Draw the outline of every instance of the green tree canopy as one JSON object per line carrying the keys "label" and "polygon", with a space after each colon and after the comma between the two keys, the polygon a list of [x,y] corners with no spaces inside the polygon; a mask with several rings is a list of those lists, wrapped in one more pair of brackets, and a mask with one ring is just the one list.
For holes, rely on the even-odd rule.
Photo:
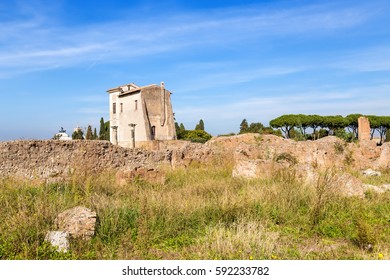
{"label": "green tree canopy", "polygon": [[284,137],[287,138],[291,138],[290,135],[291,130],[298,124],[297,117],[296,119],[295,115],[290,114],[288,115],[283,115],[277,118],[270,121],[270,123],[271,127],[275,128],[279,128],[284,133]]}
{"label": "green tree canopy", "polygon": [[77,129],[73,132],[72,137],[72,139],[75,140],[83,140],[84,138],[84,136],[83,138],[84,134],[82,130],[81,129]]}
{"label": "green tree canopy", "polygon": [[366,117],[369,119],[371,131],[371,138],[372,140],[375,132],[376,131],[378,132],[380,137],[380,141],[379,144],[381,144],[384,142],[387,130],[390,129],[390,116],[376,116],[370,115]]}
{"label": "green tree canopy", "polygon": [[248,130],[247,128],[247,132],[254,133],[262,133],[263,129],[264,129],[264,125],[262,123],[258,122],[256,123],[252,123],[250,124]]}
{"label": "green tree canopy", "polygon": [[337,116],[327,116],[323,117],[323,127],[327,127],[329,130],[329,134],[332,135],[334,134],[336,130],[343,129],[348,125],[348,121],[345,118],[340,115],[335,115]]}
{"label": "green tree canopy", "polygon": [[323,126],[324,121],[322,116],[318,115],[308,115],[309,123],[308,127],[312,128],[313,132],[313,138],[315,141],[317,133],[317,128],[319,128]]}
{"label": "green tree canopy", "polygon": [[358,118],[362,116],[362,114],[350,114],[345,117],[348,131],[353,133],[354,137],[357,138],[358,136]]}

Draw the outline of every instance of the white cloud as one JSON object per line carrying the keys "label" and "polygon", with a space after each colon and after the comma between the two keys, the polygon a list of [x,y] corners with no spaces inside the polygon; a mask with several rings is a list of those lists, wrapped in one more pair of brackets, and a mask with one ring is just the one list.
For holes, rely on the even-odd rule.
{"label": "white cloud", "polygon": [[[199,77],[194,77],[189,81],[187,80],[185,84],[175,90],[179,91],[177,92],[183,93],[197,91],[212,88],[217,88],[222,86],[226,87],[226,86],[239,84],[274,76],[281,76],[300,72],[305,69],[302,67],[278,67],[274,66],[262,67],[253,68],[253,66],[249,67],[245,67],[237,65],[227,68],[230,69],[236,69],[234,70],[226,70],[222,67],[216,71],[209,71],[212,73],[203,74]],[[243,67],[246,70],[242,70]]]}
{"label": "white cloud", "polygon": [[360,50],[355,50],[347,53],[336,62],[332,63],[331,66],[355,72],[363,72],[386,71],[390,71],[390,46],[377,46],[371,48]]}
{"label": "white cloud", "polygon": [[[93,68],[95,61],[110,62],[133,57],[147,56],[163,52],[170,52],[183,49],[189,50],[193,48],[210,46],[214,44],[240,43],[244,40],[249,40],[274,36],[322,30],[330,30],[355,26],[373,16],[371,12],[367,12],[366,7],[341,8],[330,11],[327,6],[315,6],[278,11],[278,10],[265,11],[259,7],[248,9],[225,10],[203,13],[165,16],[149,18],[145,21],[132,21],[127,18],[113,22],[71,27],[52,25],[47,16],[36,15],[37,9],[32,9],[33,16],[29,17],[26,21],[9,21],[0,26],[0,42],[3,46],[0,50],[0,76],[10,72],[14,74],[28,70],[34,71],[54,67],[65,67],[86,64]],[[248,76],[237,77],[238,82],[247,80]]]}

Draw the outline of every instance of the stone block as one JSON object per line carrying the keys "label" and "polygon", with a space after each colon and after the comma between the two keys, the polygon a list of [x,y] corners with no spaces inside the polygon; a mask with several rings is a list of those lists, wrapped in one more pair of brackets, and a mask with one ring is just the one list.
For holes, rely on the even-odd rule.
{"label": "stone block", "polygon": [[55,222],[58,228],[58,230],[68,232],[71,238],[88,238],[92,237],[95,233],[96,221],[97,217],[96,212],[84,207],[78,206],[67,210],[59,214],[56,219]]}
{"label": "stone block", "polygon": [[57,248],[57,251],[62,252],[67,252],[69,249],[69,233],[65,231],[51,231],[47,233],[45,237],[45,241],[49,242],[51,245]]}
{"label": "stone block", "polygon": [[371,130],[370,129],[370,124],[368,118],[364,117],[359,117],[358,120],[358,139],[359,141],[370,140],[371,135],[370,134]]}

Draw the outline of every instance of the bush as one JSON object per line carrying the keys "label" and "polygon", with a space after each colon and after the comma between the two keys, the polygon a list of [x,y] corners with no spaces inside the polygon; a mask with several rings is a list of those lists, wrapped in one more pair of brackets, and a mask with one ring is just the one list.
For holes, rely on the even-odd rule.
{"label": "bush", "polygon": [[385,138],[384,142],[390,142],[390,129],[387,129],[385,136]]}
{"label": "bush", "polygon": [[365,250],[372,251],[376,242],[375,233],[374,235],[373,231],[369,225],[365,222],[363,218],[358,218],[355,222],[357,234],[352,239],[353,243],[360,248]]}
{"label": "bush", "polygon": [[339,142],[335,142],[334,145],[334,147],[336,154],[342,154],[344,152],[345,146],[345,145]]}
{"label": "bush", "polygon": [[280,129],[274,130],[273,128],[269,127],[264,127],[264,128],[260,130],[260,134],[268,134],[282,137],[283,135]]}
{"label": "bush", "polygon": [[283,153],[279,154],[276,158],[275,161],[279,163],[280,162],[287,161],[289,164],[294,165],[298,163],[298,160],[292,155],[288,153]]}
{"label": "bush", "polygon": [[317,136],[316,135],[316,139],[318,139],[328,136],[329,134],[328,130],[321,128],[320,130],[316,132]]}
{"label": "bush", "polygon": [[352,132],[348,132],[344,129],[339,129],[335,131],[335,136],[340,138],[346,141],[347,142],[351,142],[356,139],[355,138],[354,134]]}
{"label": "bush", "polygon": [[192,142],[200,143],[204,143],[212,138],[212,136],[208,133],[202,130],[186,130],[184,134],[184,140],[188,140]]}

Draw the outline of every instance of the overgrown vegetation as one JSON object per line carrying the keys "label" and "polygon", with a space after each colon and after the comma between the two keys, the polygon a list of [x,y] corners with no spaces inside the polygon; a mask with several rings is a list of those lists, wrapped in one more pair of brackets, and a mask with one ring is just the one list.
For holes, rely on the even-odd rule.
{"label": "overgrown vegetation", "polygon": [[177,139],[181,140],[185,140],[197,143],[204,143],[211,139],[212,137],[211,135],[204,130],[204,120],[203,122],[202,118],[196,126],[194,130],[186,130],[183,124],[181,122],[180,126],[176,121],[175,123],[175,127],[176,131]]}
{"label": "overgrown vegetation", "polygon": [[[0,180],[0,259],[292,259],[377,259],[379,254],[388,260],[390,256],[390,193],[379,194],[369,193],[365,199],[347,198],[334,195],[329,183],[332,174],[329,170],[321,174],[316,185],[307,185],[290,169],[280,170],[268,178],[248,180],[231,178],[231,167],[218,164],[212,166],[191,166],[187,169],[178,169],[167,173],[164,183],[152,183],[138,179],[126,185],[117,185],[114,174],[108,172],[92,176],[85,175],[81,172],[65,183],[44,184],[37,182],[23,182],[9,178]],[[96,235],[90,241],[72,240],[70,253],[59,253],[43,240],[46,232],[54,229],[54,219],[61,211],[77,205],[83,205],[97,212],[99,219]],[[385,173],[381,179],[390,179],[390,175]]]}
{"label": "overgrown vegetation", "polygon": [[243,119],[243,120],[240,125],[240,129],[239,134],[252,133],[266,134],[270,134],[280,136],[282,136],[282,132],[279,129],[275,130],[274,129],[270,127],[266,127],[261,123],[260,122],[254,123],[250,123],[248,126],[248,123],[246,119]]}

